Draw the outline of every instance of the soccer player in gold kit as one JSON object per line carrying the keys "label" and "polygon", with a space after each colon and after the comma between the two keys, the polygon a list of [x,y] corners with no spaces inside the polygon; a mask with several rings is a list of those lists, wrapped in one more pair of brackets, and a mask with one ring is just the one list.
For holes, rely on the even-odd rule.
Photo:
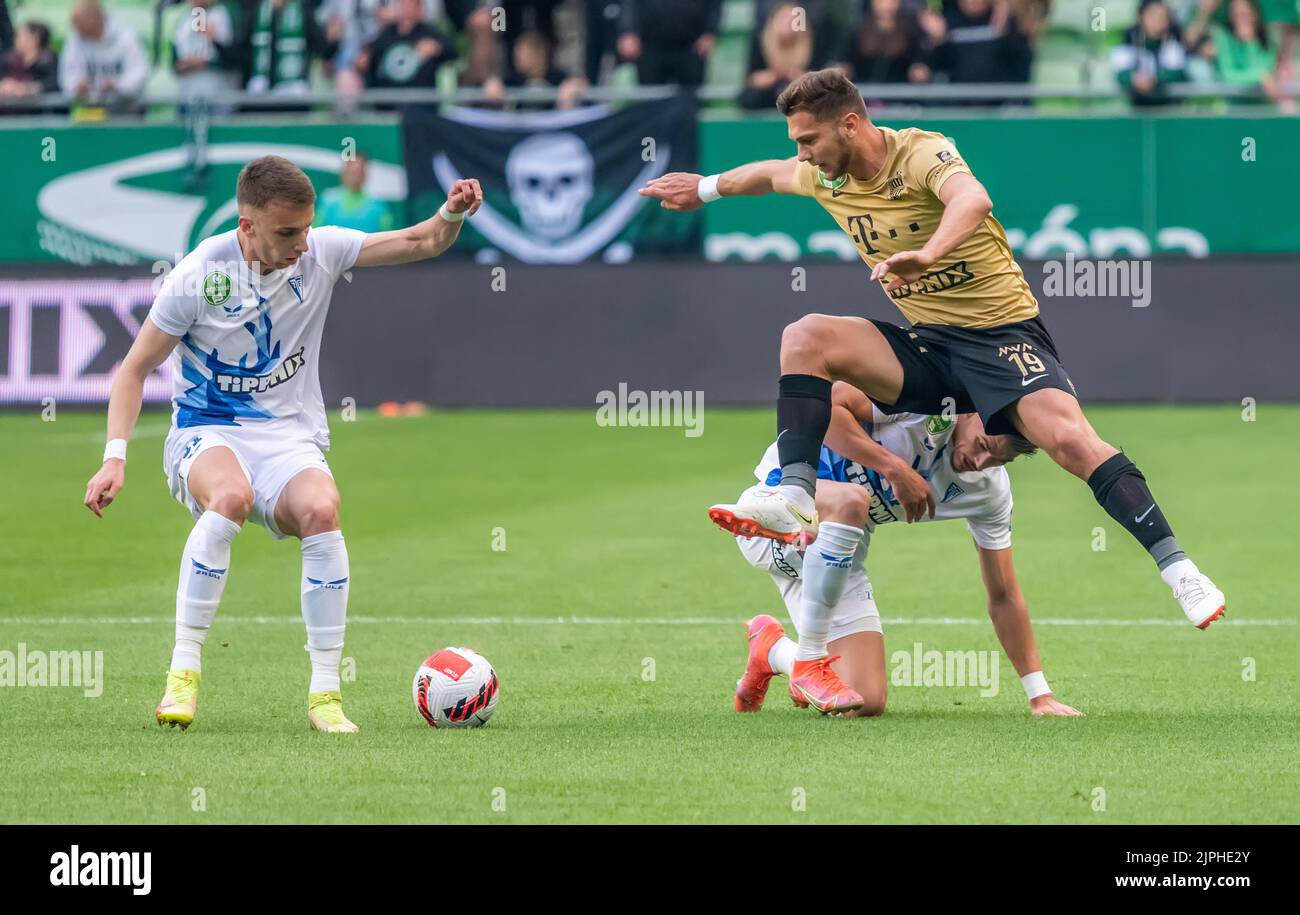
{"label": "soccer player in gold kit", "polygon": [[[837,69],[810,72],[792,82],[776,101],[798,154],[790,159],[753,162],[713,176],[669,172],[641,190],[670,210],[691,210],[719,197],[779,193],[812,197],[834,218],[911,326],[907,329],[887,322],[812,314],[786,327],[782,339],[777,421],[781,480],[778,486],[751,490],[738,504],[713,506],[710,516],[733,533],[799,543],[817,532],[815,490],[820,448],[830,420],[832,381],[847,381],[865,392],[884,413],[979,414],[988,435],[1009,435],[1033,442],[1063,468],[1088,483],[1100,505],[1148,550],[1191,623],[1203,629],[1225,611],[1225,596],[1181,551],[1142,474],[1124,454],[1100,438],[1087,420],[1000,223],[992,216],[992,201],[952,143],[943,135],[914,128],[896,130],[872,125],[857,87]],[[836,676],[825,647],[831,608],[806,606],[792,682],[820,712],[839,712],[859,707],[862,699]],[[805,558],[806,588],[813,594],[832,594],[858,541],[840,526],[817,534]]]}

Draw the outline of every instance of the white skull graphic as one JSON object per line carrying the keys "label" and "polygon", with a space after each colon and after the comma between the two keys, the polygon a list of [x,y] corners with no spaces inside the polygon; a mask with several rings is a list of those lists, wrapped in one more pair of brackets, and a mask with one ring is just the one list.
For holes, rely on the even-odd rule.
{"label": "white skull graphic", "polygon": [[548,240],[558,240],[574,234],[580,227],[584,208],[593,195],[594,160],[583,141],[571,132],[533,134],[515,145],[507,158],[505,169],[512,200],[517,208],[524,226],[531,232]]}

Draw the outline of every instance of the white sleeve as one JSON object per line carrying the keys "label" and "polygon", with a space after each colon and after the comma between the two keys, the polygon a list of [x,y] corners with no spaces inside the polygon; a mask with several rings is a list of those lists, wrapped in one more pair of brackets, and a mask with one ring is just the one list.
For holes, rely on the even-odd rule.
{"label": "white sleeve", "polygon": [[311,230],[308,237],[314,242],[313,254],[316,260],[329,274],[335,282],[346,271],[354,266],[367,233],[357,230],[335,226],[322,226]]}
{"label": "white sleeve", "polygon": [[[154,324],[166,333],[176,336],[184,336],[198,319],[201,313],[200,297],[192,292],[188,294],[184,294],[185,284],[176,275],[174,270],[162,284],[148,315]],[[174,293],[175,288],[182,291],[178,294]]]}
{"label": "white sleeve", "polygon": [[904,414],[889,414],[883,413],[873,400],[872,403],[872,424],[877,425],[896,422],[899,416]]}
{"label": "white sleeve", "polygon": [[118,88],[122,94],[130,96],[138,95],[144,88],[149,75],[149,66],[138,38],[132,30],[123,28],[120,49],[124,59],[123,68]]}
{"label": "white sleeve", "polygon": [[996,484],[990,486],[987,512],[980,515],[967,518],[968,528],[973,538],[981,548],[993,550],[1008,549],[1012,546],[1011,529],[1011,522],[1013,503],[1009,479],[1004,470]]}

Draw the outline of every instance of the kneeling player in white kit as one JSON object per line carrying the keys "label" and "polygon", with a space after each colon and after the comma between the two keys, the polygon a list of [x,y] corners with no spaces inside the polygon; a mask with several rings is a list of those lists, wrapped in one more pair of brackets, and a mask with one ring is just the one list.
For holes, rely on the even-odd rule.
{"label": "kneeling player in white kit", "polygon": [[174,384],[172,428],[164,447],[163,469],[173,494],[197,519],[181,557],[177,596],[175,644],[162,702],[154,712],[159,723],[187,728],[194,720],[201,667],[199,655],[228,579],[232,541],[247,518],[264,526],[275,538],[298,537],[302,549],[301,605],[312,669],[308,701],[308,723],[318,731],[347,733],[359,730],[343,713],[339,677],[350,576],[346,549],[339,525],[339,495],[323,452],[330,444],[318,373],[321,335],[335,282],[350,268],[406,263],[438,256],[453,244],[465,217],[476,212],[483,199],[477,179],[457,180],[437,215],[407,229],[369,234],[339,227],[313,228],[315,193],[309,178],[288,159],[267,155],[245,165],[237,180],[238,229],[205,239],[170,272],[114,380],[108,410],[107,445],[102,466],[88,482],[84,503],[98,517],[122,490],[127,441],[139,415],[144,381],[170,354]]}
{"label": "kneeling player in white kit", "polygon": [[[1010,436],[987,436],[977,415],[963,415],[955,420],[911,414],[883,415],[860,390],[841,382],[833,386],[831,424],[822,449],[816,500],[821,519],[816,538],[802,555],[795,547],[766,538],[745,536],[745,519],[736,517],[723,505],[709,511],[715,523],[736,535],[741,551],[753,566],[771,573],[800,637],[796,645],[773,616],[761,614],[748,622],[749,659],[736,693],[737,711],[758,711],[774,674],[790,677],[789,693],[797,706],[843,715],[880,715],[886,706],[887,681],[881,621],[865,566],[868,541],[877,524],[902,521],[964,518],[975,542],[995,632],[1021,678],[1034,714],[1076,715],[1080,712],[1054,699],[1043,674],[1024,598],[1016,580],[1010,549],[1011,488],[1003,465],[1034,446]],[[779,477],[780,466],[774,444],[754,471],[762,486]],[[831,677],[843,682],[848,691],[823,682]]]}

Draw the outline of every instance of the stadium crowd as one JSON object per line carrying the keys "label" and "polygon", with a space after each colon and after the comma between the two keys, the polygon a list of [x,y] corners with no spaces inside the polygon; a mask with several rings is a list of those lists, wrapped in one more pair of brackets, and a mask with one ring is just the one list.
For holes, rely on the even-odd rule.
{"label": "stadium crowd", "polygon": [[[0,98],[61,94],[65,104],[115,111],[141,111],[154,58],[172,70],[182,105],[221,97],[224,90],[239,90],[296,108],[294,98],[327,80],[343,110],[353,106],[366,89],[475,87],[483,91],[479,104],[502,107],[572,107],[592,85],[608,85],[616,68],[635,72],[639,85],[700,86],[718,43],[724,0],[159,0],[158,7],[185,6],[155,53],[116,9],[125,1],[73,0],[66,24],[26,15],[15,30],[10,0],[0,0]],[[1038,46],[1049,19],[1052,0],[752,0],[754,14],[743,84],[736,87],[736,101],[744,109],[768,110],[787,82],[810,69],[839,65],[859,84],[905,86],[1031,83]],[[1140,0],[1135,21],[1109,53],[1115,79],[1137,106],[1165,105],[1178,100],[1168,89],[1178,83],[1224,84],[1249,88],[1242,100],[1291,103],[1281,87],[1294,80],[1292,60],[1300,15],[1299,0]],[[506,91],[532,85],[554,89],[538,102]],[[1017,99],[966,97],[965,104],[999,104]]]}

